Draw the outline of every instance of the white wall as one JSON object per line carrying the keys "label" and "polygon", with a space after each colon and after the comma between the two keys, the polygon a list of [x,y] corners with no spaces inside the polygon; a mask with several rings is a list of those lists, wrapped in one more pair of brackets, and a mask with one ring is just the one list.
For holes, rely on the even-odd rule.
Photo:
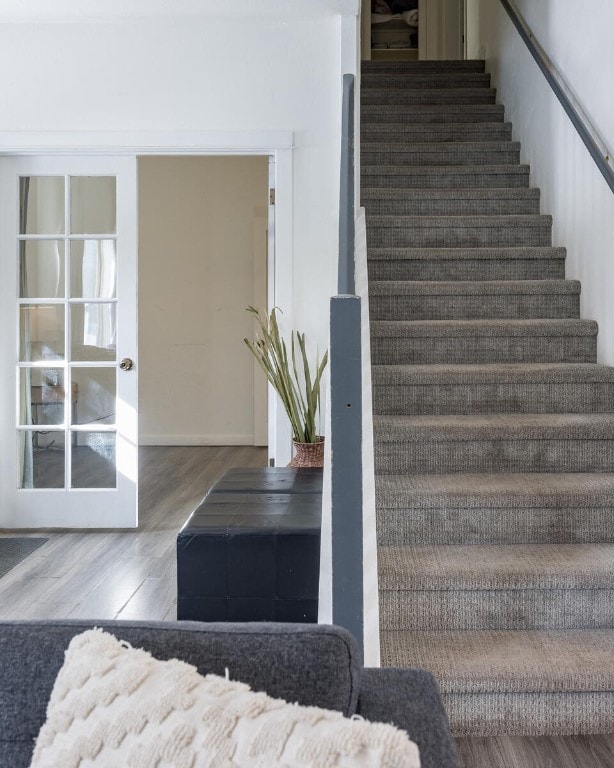
{"label": "white wall", "polygon": [[[522,141],[521,162],[531,163],[531,184],[542,189],[542,212],[554,215],[553,243],[568,248],[567,277],[582,280],[581,312],[583,317],[596,319],[599,323],[598,354],[600,362],[614,364],[614,259],[611,252],[614,239],[614,196],[610,190],[498,0],[468,0],[468,54],[470,58],[486,58],[486,65],[498,90],[498,100],[506,106],[506,118],[513,122],[513,138]],[[614,146],[614,100],[611,96],[610,76],[614,69],[614,47],[610,36],[614,27],[614,6],[610,0],[597,0],[580,6],[571,0],[517,0],[517,4],[537,38],[566,80],[611,150]]]}
{"label": "white wall", "polygon": [[287,324],[306,332],[308,341],[322,350],[328,345],[328,301],[334,281],[337,252],[342,40],[340,14],[357,16],[359,0],[299,0],[237,0],[229,5],[211,1],[171,3],[161,0],[101,3],[63,0],[49,12],[49,4],[36,1],[28,5],[0,2],[0,68],[4,71],[0,131],[80,131],[113,130],[208,131],[294,130],[295,146],[293,161],[293,252],[277,252],[275,258],[292,264],[292,295],[285,308]]}
{"label": "white wall", "polygon": [[181,444],[254,444],[253,363],[241,339],[252,336],[252,320],[244,309],[253,302],[253,219],[266,217],[268,201],[268,157],[148,157],[139,159],[139,427],[141,443],[158,445]]}

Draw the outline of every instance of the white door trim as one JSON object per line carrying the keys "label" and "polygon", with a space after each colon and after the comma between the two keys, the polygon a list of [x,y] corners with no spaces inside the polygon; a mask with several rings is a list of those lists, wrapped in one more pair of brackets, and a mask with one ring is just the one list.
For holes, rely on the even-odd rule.
{"label": "white door trim", "polygon": [[[276,258],[269,266],[274,283],[274,292],[269,297],[270,305],[282,307],[286,328],[293,329],[293,277],[294,243],[293,220],[293,161],[294,133],[289,131],[90,131],[12,132],[0,131],[0,156],[69,154],[82,155],[129,155],[133,156],[156,155],[182,156],[199,155],[269,155],[275,159],[275,182],[276,196],[274,237]],[[269,431],[270,439],[269,454],[278,466],[284,466],[291,458],[291,433],[280,399],[275,398],[275,413],[269,412],[269,418],[277,426]]]}
{"label": "white door trim", "polygon": [[[268,310],[267,294],[268,268],[267,252],[268,224],[268,218],[262,217],[255,217],[252,224],[253,249],[252,253],[253,273],[253,297],[252,306],[264,311]],[[268,432],[268,386],[266,377],[255,357],[253,363],[253,389],[254,427],[253,442],[254,446],[267,446],[269,441]]]}
{"label": "white door trim", "polygon": [[294,145],[293,131],[58,131],[42,132],[32,131],[12,132],[0,131],[0,154],[53,154],[58,153],[107,154],[168,155],[231,154],[272,154],[281,149],[292,149]]}

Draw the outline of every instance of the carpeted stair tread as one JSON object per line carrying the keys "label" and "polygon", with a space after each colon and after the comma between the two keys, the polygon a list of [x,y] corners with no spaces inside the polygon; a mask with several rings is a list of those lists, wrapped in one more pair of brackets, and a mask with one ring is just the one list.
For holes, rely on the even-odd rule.
{"label": "carpeted stair tread", "polygon": [[405,509],[410,505],[412,509],[437,509],[442,507],[458,509],[480,509],[486,506],[502,510],[526,507],[530,508],[589,507],[614,507],[614,473],[527,473],[509,474],[503,473],[473,474],[378,475],[375,480],[378,503],[381,507]]}
{"label": "carpeted stair tread", "polygon": [[467,72],[459,71],[437,72],[416,72],[408,76],[406,73],[367,71],[362,73],[361,82],[361,88],[399,89],[442,88],[448,89],[453,88],[490,88],[490,74],[483,72]]}
{"label": "carpeted stair tread", "polygon": [[614,367],[603,366],[592,363],[533,363],[441,364],[426,365],[376,365],[372,366],[373,410],[374,414],[466,414],[489,413],[585,413],[610,412],[614,410]]}
{"label": "carpeted stair tread", "polygon": [[370,283],[370,316],[372,320],[472,319],[483,318],[578,318],[579,314],[580,283],[576,281],[555,280],[497,281],[374,281]]}
{"label": "carpeted stair tread", "polygon": [[[407,387],[420,386],[519,383],[535,382],[540,383],[614,383],[614,367],[596,364],[566,363],[512,363],[510,364],[461,364],[449,365],[443,364],[421,365],[376,365],[372,367],[372,379],[374,385],[402,386]],[[614,411],[614,400],[611,407]]]}
{"label": "carpeted stair tread", "polygon": [[394,88],[383,88],[379,87],[361,87],[360,101],[362,105],[439,105],[476,104],[496,104],[496,92],[494,88],[480,87],[432,88],[404,89]]}
{"label": "carpeted stair tread", "polygon": [[460,178],[478,175],[485,181],[487,176],[493,176],[492,181],[499,181],[498,176],[515,176],[523,178],[529,176],[529,165],[498,165],[454,166],[449,167],[438,165],[417,167],[397,165],[369,165],[361,164],[361,175],[366,178],[381,175],[389,177],[408,177],[427,178],[431,175],[436,176],[446,173],[452,173]]}
{"label": "carpeted stair tread", "polygon": [[437,121],[441,123],[504,122],[504,106],[493,103],[483,104],[456,104],[452,110],[447,104],[396,104],[388,105],[384,111],[380,104],[362,104],[361,106],[361,124],[369,124],[375,120],[382,123],[389,122],[393,123],[404,122],[417,124]]}
{"label": "carpeted stair tread", "polygon": [[406,296],[450,296],[527,295],[560,294],[564,295],[580,293],[580,282],[573,280],[536,280],[516,281],[372,281],[369,285],[369,292],[372,297],[393,295]]}
{"label": "carpeted stair tread", "polygon": [[551,244],[552,217],[548,215],[506,215],[496,214],[488,216],[467,215],[463,216],[442,215],[438,216],[412,216],[372,215],[367,212],[367,246],[449,247],[456,245],[471,247],[506,246],[547,246]]}
{"label": "carpeted stair tread", "polygon": [[362,185],[371,187],[436,189],[524,187],[529,187],[529,166],[515,164],[475,165],[464,164],[450,165],[394,165],[361,163]]}
{"label": "carpeted stair tread", "polygon": [[377,475],[376,480],[377,520],[377,538],[379,546],[418,546],[425,545],[614,543],[614,475],[606,473],[529,473],[512,474],[501,473],[477,474],[429,474]]}
{"label": "carpeted stair tread", "polygon": [[481,473],[614,472],[614,414],[591,413],[569,414],[544,413],[538,414],[517,413],[503,414],[478,413],[465,415],[398,415],[375,415],[373,421],[376,474],[414,473],[419,474]]}
{"label": "carpeted stair tread", "polygon": [[495,198],[503,201],[526,200],[540,200],[540,190],[536,188],[469,188],[465,189],[459,188],[452,189],[440,188],[424,188],[363,187],[361,191],[362,203],[368,208],[370,203],[375,200],[380,201],[396,201],[401,200],[415,203],[425,199],[453,201],[462,200],[470,200],[485,203]]}
{"label": "carpeted stair tread", "polygon": [[416,166],[445,166],[468,165],[474,166],[498,164],[518,165],[520,158],[520,144],[512,141],[472,142],[440,142],[406,143],[401,147],[398,142],[363,142],[360,161],[366,165],[398,163]]}
{"label": "carpeted stair tread", "polygon": [[428,590],[441,591],[480,591],[597,589],[614,590],[614,544],[592,544],[454,545],[432,546],[380,547],[378,551],[378,566],[380,590],[408,592]]}
{"label": "carpeted stair tread", "polygon": [[485,60],[473,60],[467,59],[465,60],[439,60],[417,61],[390,61],[364,60],[360,63],[362,72],[390,72],[395,73],[399,72],[409,74],[413,73],[440,72],[485,72]]}
{"label": "carpeted stair tread", "polygon": [[374,320],[370,321],[372,364],[447,364],[559,362],[596,363],[596,347],[597,325],[594,321],[575,319],[497,319],[449,320]]}
{"label": "carpeted stair tread", "polygon": [[434,674],[443,693],[507,693],[587,691],[585,692],[614,691],[614,632],[610,630],[520,631],[454,631],[440,632],[418,631],[386,631],[381,633],[382,666],[425,668]]}
{"label": "carpeted stair tread", "polygon": [[[414,141],[409,144],[405,141],[396,141],[388,138],[384,140],[362,140],[361,145],[361,155],[377,152],[387,152],[400,154],[409,153],[418,156],[422,155],[433,156],[437,153],[444,154],[448,152],[467,153],[472,152],[476,154],[480,152],[486,154],[493,151],[510,151],[519,152],[521,143],[511,140],[489,140],[473,141],[469,140],[459,141]],[[420,165],[429,165],[429,162],[421,162]],[[488,164],[475,161],[479,164]],[[434,162],[433,164],[446,164]]]}
{"label": "carpeted stair tread", "polygon": [[566,257],[566,249],[562,247],[540,246],[522,246],[516,247],[460,248],[426,248],[404,247],[376,247],[369,249],[368,258],[371,262],[380,261],[447,261],[466,260],[470,261],[533,260],[553,259],[564,261]]}
{"label": "carpeted stair tread", "polygon": [[499,188],[484,189],[476,188],[463,189],[455,188],[442,189],[438,188],[422,189],[410,188],[393,188],[381,186],[362,188],[362,203],[369,215],[469,215],[516,214],[540,214],[540,194],[538,189],[525,187]]}
{"label": "carpeted stair tread", "polygon": [[566,249],[559,247],[524,247],[454,248],[378,247],[371,247],[368,252],[368,269],[370,280],[450,280],[461,281],[468,280],[519,279],[564,279]]}
{"label": "carpeted stair tread", "polygon": [[526,228],[537,228],[550,227],[552,223],[552,217],[548,215],[502,215],[482,216],[478,215],[468,216],[415,216],[371,215],[367,214],[367,226],[372,228],[422,228],[426,229],[445,228],[463,229],[468,228],[498,228],[502,227],[511,228],[521,227]]}
{"label": "carpeted stair tread", "polygon": [[375,321],[371,323],[371,338],[405,338],[438,337],[443,336],[455,338],[467,336],[502,337],[532,337],[536,336],[551,337],[565,336],[584,337],[595,337],[598,331],[597,323],[593,320],[577,319],[523,319],[517,320],[499,319],[479,320],[445,320],[395,321],[389,320]]}
{"label": "carpeted stair tread", "polygon": [[425,415],[412,416],[404,415],[384,415],[374,416],[374,429],[377,441],[382,442],[401,439],[406,442],[427,440],[432,443],[442,441],[449,442],[475,440],[551,440],[586,440],[609,441],[614,440],[614,413],[584,414],[522,414]]}
{"label": "carpeted stair tread", "polygon": [[512,139],[512,126],[510,122],[450,123],[429,123],[383,122],[362,122],[361,127],[361,138],[363,142],[383,139],[409,142],[422,141],[434,142],[439,141],[475,141],[483,139],[489,141],[508,141]]}

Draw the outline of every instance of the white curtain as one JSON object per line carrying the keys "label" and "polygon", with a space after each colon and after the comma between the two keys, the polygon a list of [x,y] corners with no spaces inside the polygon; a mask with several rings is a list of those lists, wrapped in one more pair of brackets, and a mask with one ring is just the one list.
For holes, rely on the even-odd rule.
{"label": "white curtain", "polygon": [[[114,297],[116,264],[115,253],[115,242],[110,240],[85,240],[84,245],[82,272],[82,293],[83,297],[110,298]],[[87,303],[84,310],[83,345],[109,349],[116,344],[116,325],[109,304],[101,304]]]}

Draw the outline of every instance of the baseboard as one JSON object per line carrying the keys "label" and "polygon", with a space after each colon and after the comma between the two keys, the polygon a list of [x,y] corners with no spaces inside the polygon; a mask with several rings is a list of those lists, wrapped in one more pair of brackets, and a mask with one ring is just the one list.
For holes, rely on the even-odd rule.
{"label": "baseboard", "polygon": [[254,446],[254,434],[229,434],[217,435],[213,434],[197,435],[176,435],[160,434],[158,435],[147,434],[139,436],[139,445],[148,446]]}

